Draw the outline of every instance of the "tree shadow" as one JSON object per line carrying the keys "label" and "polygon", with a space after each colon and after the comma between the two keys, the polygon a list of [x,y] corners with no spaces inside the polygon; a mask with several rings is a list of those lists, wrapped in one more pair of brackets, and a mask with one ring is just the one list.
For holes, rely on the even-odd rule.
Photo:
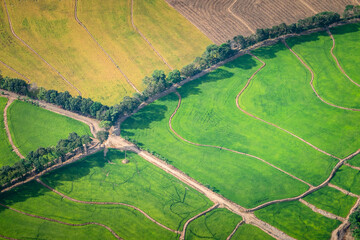
{"label": "tree shadow", "polygon": [[360,24],[348,24],[341,26],[337,26],[330,29],[333,35],[341,35],[345,34],[352,33],[360,31]]}

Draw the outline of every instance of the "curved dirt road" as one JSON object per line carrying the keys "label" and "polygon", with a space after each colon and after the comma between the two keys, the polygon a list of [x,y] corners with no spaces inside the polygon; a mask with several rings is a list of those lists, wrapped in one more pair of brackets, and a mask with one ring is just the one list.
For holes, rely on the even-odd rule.
{"label": "curved dirt road", "polygon": [[115,66],[119,71],[124,78],[125,78],[128,83],[136,92],[140,93],[140,92],[130,80],[120,68],[113,58],[109,55],[90,32],[84,24],[78,19],[77,12],[77,8],[78,0],[75,0],[74,15],[75,19],[79,25],[85,29],[85,30],[94,41],[99,47],[102,51],[109,59]]}
{"label": "curved dirt road", "polygon": [[247,29],[254,34],[257,32],[249,26],[246,22],[246,21],[241,18],[237,15],[233,13],[231,9],[233,6],[237,1],[238,0],[234,0],[232,4],[228,7],[227,11],[234,17],[239,21],[245,26],[246,26]]}
{"label": "curved dirt road", "polygon": [[134,23],[133,12],[133,5],[134,0],[131,0],[131,23],[133,28],[145,41],[156,54],[170,70],[173,70],[173,68],[165,59],[154,47],[151,43],[140,31],[135,25]]}
{"label": "curved dirt road", "polygon": [[327,32],[331,38],[333,43],[332,47],[330,51],[330,52],[336,63],[338,67],[345,76],[353,83],[357,86],[360,87],[360,84],[357,83],[348,76],[345,71],[341,66],[337,58],[333,52],[333,51],[335,47],[335,41],[334,37],[331,32],[329,28],[328,27]]}
{"label": "curved dirt road", "polygon": [[0,63],[9,69],[25,79],[27,82],[28,83],[32,82],[30,80],[30,79],[25,76],[19,72],[17,71],[16,70],[5,63],[1,61],[0,62]]}
{"label": "curved dirt road", "polygon": [[4,109],[4,123],[6,131],[8,138],[9,141],[12,147],[14,152],[22,159],[25,159],[25,157],[21,154],[19,150],[15,145],[13,142],[10,131],[8,125],[7,110],[8,108],[14,100],[13,98],[8,98],[8,101]]}
{"label": "curved dirt road", "polygon": [[79,224],[75,224],[69,223],[64,222],[50,218],[39,216],[32,214],[27,213],[10,207],[0,203],[0,206],[21,214],[35,218],[36,218],[52,222],[60,223],[61,224],[71,226],[80,226],[93,225],[97,225],[103,227],[109,231],[116,239],[122,240],[111,228],[103,224],[95,222],[88,222]]}
{"label": "curved dirt road", "polygon": [[36,181],[53,192],[59,195],[68,200],[78,203],[93,205],[120,205],[128,207],[138,211],[151,221],[158,225],[159,226],[165,229],[175,233],[179,233],[178,231],[171,229],[162,224],[158,222],[152,218],[146,213],[142,210],[134,206],[128,204],[115,202],[101,202],[87,201],[83,201],[72,198],[54,189],[43,182],[38,178],[36,178]]}
{"label": "curved dirt road", "polygon": [[345,110],[356,111],[360,111],[360,109],[350,108],[339,106],[328,102],[323,99],[318,93],[313,85],[314,77],[314,73],[310,67],[292,50],[288,45],[284,39],[283,40],[284,45],[297,57],[297,58],[308,70],[311,74],[311,79],[310,84],[313,91],[320,100],[324,103],[330,106]]}
{"label": "curved dirt road", "polygon": [[81,96],[81,92],[71,83],[58,71],[49,63],[40,55],[31,47],[23,40],[16,34],[13,28],[10,16],[8,10],[6,2],[6,0],[3,0],[5,8],[8,21],[12,35],[21,42],[37,56],[47,65],[55,72],[68,84],[77,91],[80,96]]}

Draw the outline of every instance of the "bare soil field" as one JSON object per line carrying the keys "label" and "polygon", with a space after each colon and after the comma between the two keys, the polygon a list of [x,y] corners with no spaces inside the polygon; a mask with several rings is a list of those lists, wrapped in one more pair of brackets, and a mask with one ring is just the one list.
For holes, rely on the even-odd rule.
{"label": "bare soil field", "polygon": [[242,35],[246,36],[252,34],[259,28],[269,28],[284,22],[288,24],[297,22],[300,19],[308,17],[323,11],[332,11],[340,13],[341,15],[346,5],[355,4],[359,4],[354,0],[299,0],[295,1],[287,0],[276,0],[272,1],[258,0],[167,0],[166,1],[190,21],[214,42],[217,44],[223,43],[237,35]]}

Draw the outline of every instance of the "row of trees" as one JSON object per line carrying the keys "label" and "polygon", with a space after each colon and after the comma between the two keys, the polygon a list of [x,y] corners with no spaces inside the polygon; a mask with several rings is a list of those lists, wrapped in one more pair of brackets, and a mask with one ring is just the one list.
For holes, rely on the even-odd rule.
{"label": "row of trees", "polygon": [[343,17],[346,19],[348,19],[359,18],[360,16],[360,7],[359,5],[353,6],[355,5],[347,5],[344,11]]}
{"label": "row of trees", "polygon": [[351,223],[350,228],[355,238],[356,239],[360,239],[360,207],[358,207],[355,211],[355,212],[350,215],[349,219],[350,225]]}
{"label": "row of trees", "polygon": [[14,179],[18,179],[19,182],[26,178],[28,173],[32,172],[35,174],[40,172],[46,168],[56,163],[55,159],[63,160],[66,154],[72,151],[77,148],[81,147],[85,144],[87,145],[93,140],[87,135],[79,136],[75,133],[70,133],[68,139],[63,139],[59,141],[55,147],[54,146],[45,148],[41,147],[36,150],[37,151],[32,151],[27,155],[25,159],[22,159],[14,164],[13,166],[3,166],[0,170],[0,187],[10,182]]}

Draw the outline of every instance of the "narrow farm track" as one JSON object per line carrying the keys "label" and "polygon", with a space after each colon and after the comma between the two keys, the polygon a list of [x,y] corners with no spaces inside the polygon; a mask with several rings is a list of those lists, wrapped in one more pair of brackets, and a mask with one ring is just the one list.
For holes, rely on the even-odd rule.
{"label": "narrow farm track", "polygon": [[30,83],[31,82],[30,79],[25,76],[19,72],[17,71],[16,70],[5,63],[1,61],[0,62],[0,63],[9,69],[17,74],[23,78],[28,82],[26,83]]}
{"label": "narrow farm track", "polygon": [[145,35],[140,32],[140,31],[136,26],[134,22],[134,18],[133,14],[134,10],[133,11],[134,0],[131,0],[131,23],[133,28],[145,41],[156,54],[170,70],[173,70],[173,68],[165,59],[155,48],[151,43],[145,36]]}
{"label": "narrow farm track", "polygon": [[334,55],[333,51],[335,47],[335,41],[334,37],[331,32],[329,28],[327,28],[327,32],[331,38],[333,43],[331,50],[330,49],[331,54],[335,61],[338,67],[345,76],[353,83],[357,86],[360,87],[360,84],[357,83],[348,76],[345,71],[341,66],[336,56]]}
{"label": "narrow farm track", "polygon": [[0,234],[0,237],[5,239],[14,240],[19,240],[21,239],[17,239],[9,237],[4,236]]}
{"label": "narrow farm track", "polygon": [[356,194],[352,193],[348,191],[333,184],[329,183],[328,186],[337,190],[343,193],[352,197],[359,198],[360,198],[360,196]]}
{"label": "narrow farm track", "polygon": [[234,17],[238,20],[245,26],[246,26],[247,29],[254,34],[256,33],[254,29],[249,26],[245,20],[241,18],[232,11],[231,9],[237,1],[238,0],[234,0],[232,4],[228,7],[227,11]]}
{"label": "narrow farm track", "polygon": [[77,15],[77,12],[78,0],[75,0],[74,15],[75,19],[79,25],[85,29],[85,30],[94,41],[99,47],[102,51],[115,66],[119,71],[124,78],[125,78],[128,83],[136,92],[140,93],[140,92],[130,80],[121,69],[119,66],[111,56],[105,50],[95,38],[90,32],[86,26],[80,21]]}
{"label": "narrow farm track", "polygon": [[8,124],[7,112],[8,108],[14,100],[13,98],[8,98],[8,101],[4,109],[4,123],[7,135],[10,143],[12,147],[14,152],[22,159],[25,159],[25,157],[21,154],[19,150],[15,145],[12,139],[11,134],[9,129]]}
{"label": "narrow farm track", "polygon": [[182,231],[179,239],[181,240],[185,240],[186,231],[189,224],[196,219],[215,209],[219,207],[219,204],[216,204],[214,205],[208,209],[202,212],[191,218],[184,224],[183,231]]}
{"label": "narrow farm track", "polygon": [[268,165],[289,176],[307,185],[311,188],[313,188],[313,186],[305,181],[293,175],[270,163],[259,157],[249,154],[230,149],[227,148],[214,145],[208,145],[196,143],[190,141],[184,138],[174,130],[171,123],[173,118],[177,112],[180,107],[181,103],[181,96],[176,90],[175,93],[179,98],[178,104],[175,110],[171,116],[169,120],[169,126],[171,131],[179,138],[183,141],[196,146],[207,147],[215,148],[231,152],[238,154],[243,155],[254,158],[263,162]]}
{"label": "narrow farm track", "polygon": [[246,222],[243,220],[239,222],[236,226],[232,232],[226,239],[226,240],[230,240],[236,232],[240,226],[244,224]]}
{"label": "narrow farm track", "polygon": [[87,201],[83,201],[72,198],[54,189],[43,182],[38,178],[36,178],[36,181],[53,192],[68,200],[78,203],[94,205],[120,205],[128,207],[138,211],[151,221],[158,225],[159,226],[165,229],[178,234],[179,232],[170,228],[169,228],[162,224],[158,222],[152,218],[146,213],[142,210],[136,207],[125,203],[111,202],[101,202]]}
{"label": "narrow farm track", "polygon": [[355,152],[351,154],[337,163],[335,167],[333,169],[329,176],[324,182],[319,185],[315,187],[312,187],[308,190],[302,194],[296,197],[270,201],[266,203],[260,205],[256,207],[247,210],[250,212],[252,212],[263,208],[270,205],[283,202],[286,202],[298,200],[322,188],[328,185],[330,186],[329,183],[330,181],[333,177],[338,169],[348,160],[352,158],[360,153],[360,149]]}
{"label": "narrow farm track", "polygon": [[7,6],[6,1],[7,0],[3,0],[7,16],[8,21],[12,35],[22,43],[29,49],[37,56],[47,65],[56,73],[68,84],[77,91],[80,96],[82,95],[80,91],[71,83],[57,70],[39,54],[30,46],[16,34],[13,28],[11,20]]}
{"label": "narrow farm track", "polygon": [[351,165],[347,163],[343,164],[345,165],[356,170],[360,171],[360,167],[358,167]]}
{"label": "narrow farm track", "polygon": [[347,220],[346,219],[342,217],[336,215],[321,209],[320,209],[306,201],[302,199],[299,199],[299,203],[300,202],[308,207],[314,212],[318,213],[328,218],[338,220],[343,222]]}
{"label": "narrow farm track", "polygon": [[315,14],[318,12],[314,10],[309,4],[302,0],[299,0],[299,2],[300,2]]}
{"label": "narrow farm track", "polygon": [[328,102],[323,99],[318,93],[315,88],[313,84],[314,78],[314,73],[310,67],[291,49],[288,45],[284,39],[283,38],[283,42],[286,47],[295,55],[298,59],[308,70],[311,74],[311,79],[310,84],[313,91],[320,100],[324,103],[330,106],[345,110],[354,111],[360,111],[360,109],[350,108],[339,106]]}
{"label": "narrow farm track", "polygon": [[255,76],[258,72],[266,66],[266,63],[251,53],[249,53],[250,55],[262,63],[262,66],[256,70],[253,74],[248,80],[246,84],[242,90],[239,93],[236,98],[236,104],[237,108],[247,115],[251,117],[261,121],[285,132],[298,139],[304,143],[308,145],[314,149],[322,153],[338,160],[342,160],[341,159],[315,146],[309,142],[289,131],[275,124],[262,119],[246,111],[242,108],[240,107],[239,100],[240,96],[242,95],[249,85],[251,81]]}
{"label": "narrow farm track", "polygon": [[64,225],[73,226],[80,226],[93,225],[97,225],[103,227],[113,234],[112,235],[117,239],[122,240],[122,238],[117,235],[111,228],[103,224],[95,222],[89,222],[78,224],[74,224],[61,221],[50,218],[39,216],[21,211],[10,207],[0,203],[0,206],[21,214],[35,218],[36,218],[52,222],[59,223]]}

